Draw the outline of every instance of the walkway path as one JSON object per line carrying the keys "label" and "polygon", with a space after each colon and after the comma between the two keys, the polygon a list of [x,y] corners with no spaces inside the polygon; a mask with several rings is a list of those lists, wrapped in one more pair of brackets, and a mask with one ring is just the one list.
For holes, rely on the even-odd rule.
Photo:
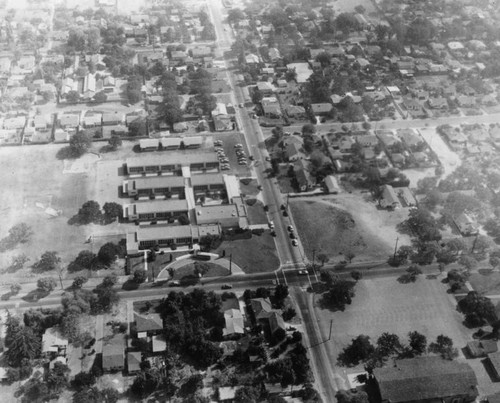
{"label": "walkway path", "polygon": [[[164,280],[169,278],[168,270],[167,269],[171,268],[177,270],[194,262],[199,261],[191,258],[184,255],[164,267],[157,277],[157,280]],[[221,258],[214,254],[210,254],[212,255],[210,260],[206,261],[220,266],[229,270],[231,265],[231,274],[245,274],[243,270],[238,265],[226,258]]]}

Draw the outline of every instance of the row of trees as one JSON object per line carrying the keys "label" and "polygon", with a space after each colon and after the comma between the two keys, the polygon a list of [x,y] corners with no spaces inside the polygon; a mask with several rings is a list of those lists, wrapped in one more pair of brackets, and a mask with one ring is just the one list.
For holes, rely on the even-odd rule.
{"label": "row of trees", "polygon": [[102,212],[99,203],[93,200],[91,200],[84,203],[83,204],[76,215],[69,220],[70,224],[84,225],[93,223],[96,224],[107,224],[123,217],[123,209],[121,205],[115,202],[106,202],[102,207]]}
{"label": "row of trees", "polygon": [[412,358],[423,355],[427,352],[436,354],[446,359],[452,359],[458,356],[458,351],[453,345],[453,341],[449,337],[442,335],[438,336],[436,341],[427,345],[427,340],[426,336],[416,331],[408,332],[408,343],[406,344],[401,341],[398,335],[389,333],[383,333],[377,340],[375,345],[372,344],[369,336],[364,335],[360,335],[353,340],[339,355],[338,360],[339,365],[346,366],[355,366],[363,362],[368,370],[383,366],[386,361],[390,358]]}

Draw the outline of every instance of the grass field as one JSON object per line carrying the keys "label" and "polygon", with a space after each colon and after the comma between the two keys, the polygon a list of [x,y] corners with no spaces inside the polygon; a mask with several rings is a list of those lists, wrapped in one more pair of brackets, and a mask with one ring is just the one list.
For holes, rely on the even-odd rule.
{"label": "grass field", "polygon": [[333,339],[338,346],[340,350],[360,334],[369,335],[373,343],[384,332],[395,333],[403,340],[407,340],[408,332],[415,330],[426,335],[429,342],[434,340],[438,335],[443,334],[451,337],[456,347],[460,349],[465,346],[473,331],[466,329],[462,324],[463,316],[456,311],[456,300],[446,292],[446,285],[441,283],[438,279],[429,280],[421,277],[415,283],[405,284],[400,284],[394,276],[389,278],[362,280],[355,286],[356,295],[351,305],[347,307],[345,311],[332,313],[328,310],[317,309],[322,318],[322,325],[327,327],[331,318],[334,324]]}
{"label": "grass field", "polygon": [[500,295],[500,272],[481,271],[481,273],[473,272],[470,277],[469,281],[474,290],[480,293],[487,295]]}
{"label": "grass field", "polygon": [[293,217],[307,256],[312,259],[313,248],[317,254],[322,253],[328,255],[331,261],[345,260],[345,253],[352,252],[355,256],[353,261],[370,261],[387,259],[393,250],[396,237],[400,237],[399,244],[409,243],[405,236],[396,233],[394,229],[395,224],[403,220],[406,212],[389,212],[382,210],[378,210],[374,203],[365,202],[361,195],[344,195],[319,199],[291,199],[290,204]]}
{"label": "grass field", "polygon": [[246,273],[268,272],[276,270],[280,264],[275,248],[274,239],[269,233],[266,232],[259,236],[253,235],[250,239],[246,239],[231,241],[224,241],[214,253],[219,253],[225,249],[227,259],[232,254],[233,262],[237,264]]}

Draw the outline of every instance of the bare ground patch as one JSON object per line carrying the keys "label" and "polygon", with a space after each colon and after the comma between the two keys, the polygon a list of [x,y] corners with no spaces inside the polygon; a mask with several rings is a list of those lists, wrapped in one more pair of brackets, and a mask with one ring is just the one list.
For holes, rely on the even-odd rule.
{"label": "bare ground patch", "polygon": [[346,252],[352,252],[355,256],[354,261],[386,260],[393,251],[396,239],[399,237],[398,245],[409,244],[409,237],[396,233],[395,226],[406,218],[408,211],[402,210],[391,212],[378,209],[375,203],[366,202],[361,195],[347,194],[340,196],[334,196],[311,199],[296,199],[290,200],[294,221],[298,228],[307,256],[311,259],[313,248],[318,253],[325,253],[333,260],[344,260]]}

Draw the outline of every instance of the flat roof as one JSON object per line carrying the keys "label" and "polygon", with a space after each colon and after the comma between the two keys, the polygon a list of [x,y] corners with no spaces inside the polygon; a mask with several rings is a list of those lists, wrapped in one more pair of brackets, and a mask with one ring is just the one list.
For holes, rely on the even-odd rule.
{"label": "flat roof", "polygon": [[169,199],[165,200],[160,200],[139,202],[125,206],[135,209],[135,213],[139,214],[155,212],[168,211],[177,211],[188,210],[188,205],[187,200],[181,199]]}
{"label": "flat roof", "polygon": [[135,189],[144,189],[164,187],[184,187],[184,178],[181,176],[155,176],[153,177],[142,177],[131,179],[123,181],[130,183],[135,182]]}
{"label": "flat roof", "polygon": [[198,175],[193,175],[191,178],[191,182],[193,186],[199,185],[218,184],[223,184],[225,183],[223,175],[219,173],[206,173],[208,174]]}
{"label": "flat roof", "polygon": [[139,227],[136,232],[137,242],[151,240],[166,239],[177,238],[192,237],[192,232],[191,225],[155,225],[151,226],[147,226]]}
{"label": "flat roof", "polygon": [[232,204],[222,205],[202,206],[196,208],[196,215],[197,219],[200,219],[205,222],[208,221],[213,221],[215,222],[222,219],[233,218],[238,218],[238,211],[236,205]]}
{"label": "flat roof", "polygon": [[185,165],[193,163],[218,162],[217,156],[213,151],[193,150],[187,151],[176,151],[168,153],[153,153],[139,157],[129,158],[125,160],[127,167],[135,167],[156,165],[169,164],[176,164]]}

